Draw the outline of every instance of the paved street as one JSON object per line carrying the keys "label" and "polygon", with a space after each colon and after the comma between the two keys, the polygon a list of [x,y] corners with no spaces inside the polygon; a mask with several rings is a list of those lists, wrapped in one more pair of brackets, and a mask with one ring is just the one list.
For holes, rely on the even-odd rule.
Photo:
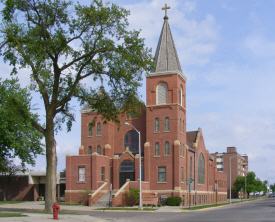
{"label": "paved street", "polygon": [[[68,212],[81,214],[83,215],[59,215],[59,221],[75,221],[82,222],[87,221],[91,222],[116,221],[129,221],[133,222],[148,221],[152,222],[157,221],[209,221],[213,222],[218,221],[275,221],[275,198],[265,198],[259,200],[228,205],[216,208],[207,209],[198,211],[190,211],[178,212],[183,210],[178,207],[161,207],[157,212],[122,212],[94,211],[92,207],[74,206],[61,206],[62,212]],[[42,205],[38,205],[37,202],[29,202],[29,204],[25,203],[20,205],[19,204],[7,205],[0,205],[0,210],[20,210],[25,212],[28,217],[10,218],[1,218],[1,222],[4,221],[46,221],[53,220],[51,215],[45,214],[37,214],[27,213],[26,211],[30,210],[34,211],[35,210],[41,211],[44,206]]]}

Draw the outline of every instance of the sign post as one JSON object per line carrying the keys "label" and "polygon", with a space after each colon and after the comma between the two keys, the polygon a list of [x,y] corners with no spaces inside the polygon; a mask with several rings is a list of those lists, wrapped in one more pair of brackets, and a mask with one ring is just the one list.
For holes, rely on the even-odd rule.
{"label": "sign post", "polygon": [[195,180],[191,178],[190,179],[186,179],[187,182],[189,182],[188,185],[189,190],[188,188],[189,191],[189,208],[190,210],[191,200],[191,196],[190,192],[192,180],[193,181]]}

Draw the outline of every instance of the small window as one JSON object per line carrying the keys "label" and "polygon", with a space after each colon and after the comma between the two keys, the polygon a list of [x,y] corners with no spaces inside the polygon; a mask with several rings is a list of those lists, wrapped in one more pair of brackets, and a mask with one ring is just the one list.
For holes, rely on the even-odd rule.
{"label": "small window", "polygon": [[105,168],[103,166],[101,169],[101,181],[105,181]]}
{"label": "small window", "polygon": [[88,136],[92,136],[92,124],[91,122],[88,126]]}
{"label": "small window", "polygon": [[169,118],[167,116],[165,119],[165,131],[169,131]]}
{"label": "small window", "polygon": [[182,107],[182,95],[183,97],[182,92],[182,87],[180,87],[179,96],[179,103]]}
{"label": "small window", "polygon": [[180,124],[179,129],[180,127],[180,133],[181,131],[181,118],[180,120]]}
{"label": "small window", "polygon": [[190,170],[189,175],[191,179],[192,177],[192,157],[190,157]]}
{"label": "small window", "polygon": [[166,182],[166,167],[158,167],[158,182]]}
{"label": "small window", "polygon": [[165,142],[165,155],[169,155],[169,142]]}
{"label": "small window", "polygon": [[101,134],[101,124],[99,123],[97,123],[97,136],[100,136]]}
{"label": "small window", "polygon": [[184,133],[185,128],[185,124],[183,119],[182,128],[182,132]]}
{"label": "small window", "polygon": [[157,117],[155,120],[155,132],[159,132],[159,119]]}
{"label": "small window", "polygon": [[181,182],[184,182],[184,177],[183,172],[184,174],[183,170],[183,167],[181,167]]}
{"label": "small window", "polygon": [[97,152],[100,156],[101,154],[101,147],[99,146],[97,146]]}
{"label": "small window", "polygon": [[78,167],[78,181],[81,182],[85,182],[85,167]]}
{"label": "small window", "polygon": [[92,154],[92,147],[90,145],[88,148],[88,154]]}
{"label": "small window", "polygon": [[182,146],[182,155],[184,158],[185,152],[184,143]]}
{"label": "small window", "polygon": [[155,156],[159,156],[159,143],[155,143]]}

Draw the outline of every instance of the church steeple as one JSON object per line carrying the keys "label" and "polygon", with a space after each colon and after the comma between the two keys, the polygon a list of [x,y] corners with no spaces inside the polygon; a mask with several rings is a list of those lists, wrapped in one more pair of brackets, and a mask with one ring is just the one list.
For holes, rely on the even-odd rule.
{"label": "church steeple", "polygon": [[178,57],[174,43],[169,25],[168,21],[167,10],[171,8],[169,6],[168,8],[166,3],[164,8],[161,9],[165,10],[164,24],[163,25],[159,40],[155,55],[155,69],[151,69],[152,74],[155,72],[164,72],[168,71],[176,73],[179,72],[182,74],[182,72]]}

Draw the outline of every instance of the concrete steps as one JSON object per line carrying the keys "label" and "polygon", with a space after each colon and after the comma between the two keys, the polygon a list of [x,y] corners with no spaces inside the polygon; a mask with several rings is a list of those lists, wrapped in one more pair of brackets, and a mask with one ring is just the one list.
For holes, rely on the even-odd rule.
{"label": "concrete steps", "polygon": [[[97,203],[94,204],[93,207],[97,207],[102,208],[109,207],[109,199],[111,199],[110,195],[110,191],[109,191],[103,195],[97,202]],[[115,191],[111,191],[111,195],[115,194],[117,192]]]}

